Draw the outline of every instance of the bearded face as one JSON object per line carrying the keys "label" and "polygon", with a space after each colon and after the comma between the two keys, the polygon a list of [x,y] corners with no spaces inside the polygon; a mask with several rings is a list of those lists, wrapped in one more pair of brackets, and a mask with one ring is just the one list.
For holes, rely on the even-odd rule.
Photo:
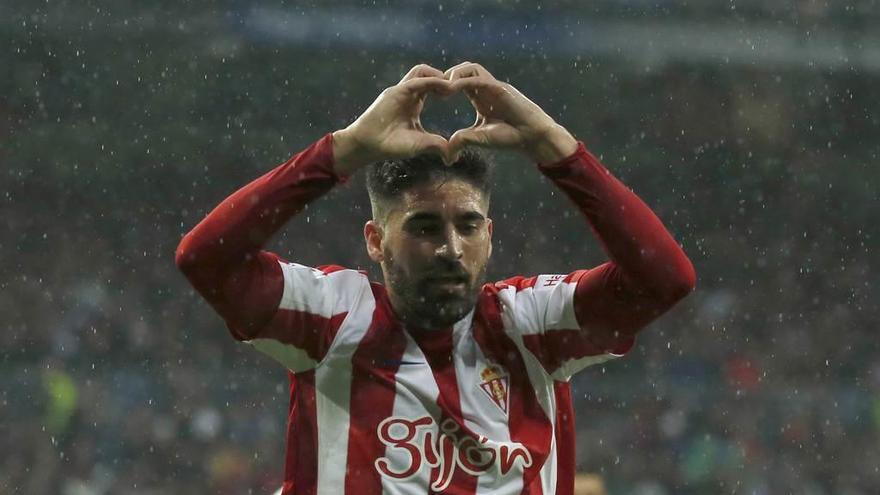
{"label": "bearded face", "polygon": [[399,202],[389,213],[384,225],[370,222],[365,229],[368,251],[373,259],[381,263],[389,296],[396,313],[408,324],[420,328],[431,329],[449,326],[467,315],[474,307],[481,287],[485,281],[486,270],[491,251],[491,221],[487,217],[488,201],[478,189],[461,180],[450,180],[439,185],[431,183],[405,191]]}
{"label": "bearded face", "polygon": [[450,326],[468,314],[475,306],[480,288],[485,281],[486,266],[485,264],[474,273],[470,273],[464,265],[437,260],[436,265],[424,267],[424,272],[410,273],[406,267],[397,263],[396,258],[390,250],[386,250],[386,283],[390,292],[397,296],[399,308],[395,308],[405,321],[422,328],[436,328]]}

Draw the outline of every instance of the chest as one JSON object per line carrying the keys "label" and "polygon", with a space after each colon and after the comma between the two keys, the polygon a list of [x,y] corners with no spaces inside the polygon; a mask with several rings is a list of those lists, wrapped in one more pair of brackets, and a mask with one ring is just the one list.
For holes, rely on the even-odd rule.
{"label": "chest", "polygon": [[[553,387],[538,369],[529,366],[528,359],[511,341],[504,345],[478,340],[472,327],[463,327],[443,333],[413,335],[405,331],[374,332],[382,337],[364,340],[338,364],[339,373],[351,373],[350,392],[352,400],[384,405],[388,417],[429,421],[438,426],[449,418],[474,435],[504,441],[510,440],[510,423],[527,423],[546,420],[554,408]],[[336,379],[316,384],[319,390],[331,395]]]}
{"label": "chest", "polygon": [[362,452],[385,481],[399,482],[428,482],[439,491],[462,476],[485,477],[495,485],[522,478],[528,469],[538,469],[550,453],[556,409],[552,384],[530,369],[527,359],[511,340],[486,338],[487,332],[471,327],[460,327],[441,333],[411,335],[401,329],[375,327],[349,351],[338,350],[320,367],[315,376],[317,411],[345,410],[333,430],[348,428],[347,445],[349,452]]}

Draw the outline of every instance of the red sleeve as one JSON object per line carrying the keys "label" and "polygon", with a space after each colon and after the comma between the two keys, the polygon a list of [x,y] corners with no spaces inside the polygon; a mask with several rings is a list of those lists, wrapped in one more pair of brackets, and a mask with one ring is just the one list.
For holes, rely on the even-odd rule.
{"label": "red sleeve", "polygon": [[261,249],[267,241],[288,219],[302,210],[306,204],[322,195],[337,183],[346,181],[347,177],[338,175],[333,171],[332,133],[328,133],[320,139],[282,164],[238,190],[224,200],[182,239],[176,251],[175,262],[194,287],[226,321],[234,337],[242,340],[250,338],[271,319],[282,297],[284,282],[278,256]]}
{"label": "red sleeve", "polygon": [[574,154],[554,164],[538,164],[539,169],[571,199],[586,218],[610,258],[608,262],[585,272],[578,279],[574,297],[575,313],[579,326],[589,332],[590,340],[605,349],[627,348],[638,331],[678,302],[694,289],[696,277],[692,263],[658,218],[644,202],[616,178],[579,142]]}

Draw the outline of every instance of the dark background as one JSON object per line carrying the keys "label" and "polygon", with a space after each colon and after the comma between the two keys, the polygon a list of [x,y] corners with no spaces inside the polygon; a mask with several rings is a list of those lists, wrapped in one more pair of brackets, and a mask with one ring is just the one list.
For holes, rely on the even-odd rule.
{"label": "dark background", "polygon": [[[586,370],[573,379],[577,413],[579,469],[603,474],[612,494],[867,494],[880,492],[880,371],[877,276],[880,102],[880,38],[873,32],[880,10],[875,2],[554,1],[536,5],[495,2],[335,2],[164,1],[14,2],[0,6],[0,316],[0,492],[31,494],[269,493],[281,483],[287,398],[286,371],[228,335],[220,319],[191,289],[172,262],[180,237],[229,193],[330,132],[348,124],[413,65],[424,62],[443,69],[465,60],[477,61],[527,95],[601,157],[606,166],[654,209],[693,261],[698,275],[696,291],[641,334],[636,348],[624,358]],[[608,259],[577,211],[523,157],[501,152],[492,212],[496,227],[490,278],[569,271],[599,264]],[[370,212],[361,175],[310,206],[269,247],[305,265],[333,263],[375,271],[364,252],[361,229]],[[472,109],[461,94],[442,106],[429,99],[422,121],[429,129],[448,134],[473,122]]]}

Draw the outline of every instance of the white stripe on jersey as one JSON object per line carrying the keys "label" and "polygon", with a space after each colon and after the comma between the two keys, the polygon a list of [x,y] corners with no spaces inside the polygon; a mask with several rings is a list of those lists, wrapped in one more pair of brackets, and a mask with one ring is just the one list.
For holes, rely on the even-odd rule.
{"label": "white stripe on jersey", "polygon": [[318,269],[294,263],[279,262],[283,271],[284,279],[284,287],[279,309],[285,309],[306,312],[327,318],[351,310],[354,301],[359,298],[362,291],[369,288],[369,282],[364,274],[355,270],[345,269],[334,271],[327,274]]}
{"label": "white stripe on jersey", "polygon": [[[516,330],[514,338],[523,355],[534,355],[524,347],[521,336],[544,334],[558,330],[571,330],[579,328],[574,307],[574,293],[577,285],[576,281],[564,282],[564,275],[538,275],[534,285],[517,290],[516,286],[509,286],[497,292],[503,308],[502,315],[505,331]],[[553,370],[551,377],[556,380],[567,381],[577,372],[586,367],[604,362],[623,355],[608,353],[563,361],[557,369]]]}
{"label": "white stripe on jersey", "polygon": [[576,282],[564,282],[558,279],[562,275],[540,275],[532,287],[528,287],[518,290],[513,286],[506,287],[498,292],[498,296],[503,306],[502,316],[505,320],[505,327],[509,329],[517,329],[520,335],[541,334],[548,330],[567,329],[574,329],[578,327],[573,305],[574,291],[576,287]]}
{"label": "white stripe on jersey", "polygon": [[577,372],[587,367],[599,364],[623,356],[622,354],[607,353],[593,356],[588,356],[578,359],[573,359],[565,361],[559,369],[554,372],[552,376],[556,379],[566,381]]}
{"label": "white stripe on jersey", "polygon": [[[513,444],[510,437],[507,414],[494,403],[479,386],[484,381],[478,374],[490,364],[480,346],[476,344],[472,331],[473,311],[470,315],[455,325],[453,337],[457,358],[454,363],[456,376],[460,397],[460,406],[465,425],[473,431],[490,439],[489,443],[498,445],[506,443]],[[521,476],[502,476],[497,468],[480,474],[477,481],[476,494],[519,494],[523,489]]]}
{"label": "white stripe on jersey", "polygon": [[255,338],[244,342],[251,345],[258,350],[276,360],[293,372],[303,371],[314,368],[317,364],[305,351],[295,346],[283,343],[271,338]]}
{"label": "white stripe on jersey", "polygon": [[555,403],[555,392],[552,379],[548,379],[548,374],[537,358],[524,346],[520,336],[512,336],[525,364],[529,381],[535,392],[536,397],[542,409],[551,422],[552,432],[550,452],[540,474],[543,494],[550,494],[555,493],[556,487],[557,456],[556,435],[556,430],[559,426],[557,422],[557,413]]}
{"label": "white stripe on jersey", "polygon": [[[393,417],[413,419],[425,416],[440,417],[440,410],[437,404],[439,391],[428,363],[427,358],[410,335],[406,334],[406,347],[395,377],[396,391],[393,408]],[[430,483],[431,468],[424,466],[406,480],[393,480],[382,476],[383,495],[425,494]],[[391,466],[399,472],[413,461],[410,456],[404,449],[387,445],[384,457],[389,460]],[[424,438],[425,428],[418,432],[418,444]],[[436,439],[438,428],[434,423],[430,429]]]}
{"label": "white stripe on jersey", "polygon": [[[369,282],[364,273],[347,269],[338,270],[327,274],[317,269],[294,263],[279,262],[284,278],[283,294],[277,311],[296,311],[306,313],[328,319],[343,313],[357,311],[366,295],[371,293]],[[315,368],[319,363],[302,348],[270,338],[255,338],[245,342],[278,361],[294,373]],[[359,322],[369,324],[372,313],[365,317],[361,317]],[[316,334],[315,338],[325,338],[325,336]],[[351,323],[344,322],[342,326],[351,326]],[[342,327],[335,333],[338,337]],[[346,320],[352,320],[350,313]],[[290,329],[295,332],[302,329]],[[336,344],[335,339],[330,347]]]}
{"label": "white stripe on jersey", "polygon": [[[358,344],[370,328],[376,303],[368,284],[366,289],[360,298],[352,304],[350,313],[338,331],[335,340],[324,361],[315,369],[315,384],[318,448],[318,477],[317,494],[336,493],[345,483],[349,437],[352,370],[352,356]],[[362,274],[354,273],[366,280]]]}

